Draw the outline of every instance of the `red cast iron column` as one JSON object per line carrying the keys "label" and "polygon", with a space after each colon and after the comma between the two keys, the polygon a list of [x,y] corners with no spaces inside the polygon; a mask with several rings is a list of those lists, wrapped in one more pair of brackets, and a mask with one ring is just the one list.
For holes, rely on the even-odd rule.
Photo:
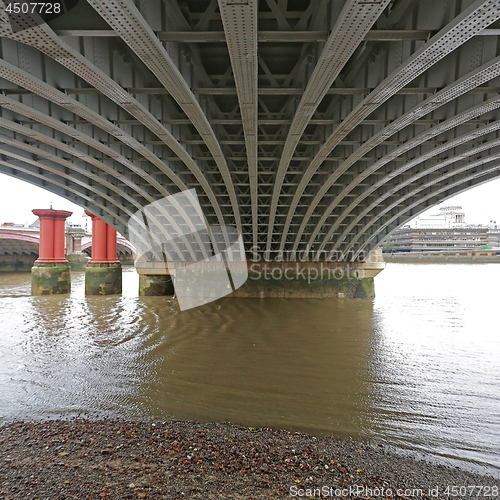
{"label": "red cast iron column", "polygon": [[117,233],[115,229],[108,225],[107,226],[107,258],[109,263],[115,263],[119,264],[121,262],[117,258]]}
{"label": "red cast iron column", "polygon": [[40,218],[40,233],[39,258],[34,262],[39,263],[45,263],[68,262],[65,257],[64,253],[65,241],[65,221],[73,212],[39,209],[31,211]]}
{"label": "red cast iron column", "polygon": [[39,257],[34,263],[32,270],[32,295],[39,295],[62,294],[69,293],[71,286],[70,265],[68,261],[65,257],[65,221],[73,212],[51,210],[37,210],[32,212],[40,218],[40,234]]}
{"label": "red cast iron column", "polygon": [[72,214],[69,212],[64,212],[58,211],[54,216],[54,252],[53,254],[55,262],[68,262],[65,256],[65,219]]}
{"label": "red cast iron column", "polygon": [[93,227],[92,236],[92,256],[91,260],[87,262],[85,283],[87,295],[107,295],[121,293],[122,287],[121,265],[116,255],[117,249],[117,235],[116,230],[99,218],[89,212],[84,212],[92,218]]}

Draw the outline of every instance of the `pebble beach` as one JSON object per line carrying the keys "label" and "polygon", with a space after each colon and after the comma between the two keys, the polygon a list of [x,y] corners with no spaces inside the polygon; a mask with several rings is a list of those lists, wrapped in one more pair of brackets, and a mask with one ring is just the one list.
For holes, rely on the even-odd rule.
{"label": "pebble beach", "polygon": [[5,422],[0,427],[0,498],[5,500],[22,499],[56,500],[85,499],[254,499],[281,498],[443,498],[482,498],[491,500],[499,497],[500,479],[392,453],[381,445],[340,440],[277,429],[243,427],[226,423],[211,423],[164,421],[136,422],[117,420],[100,420],[77,419],[34,422]]}

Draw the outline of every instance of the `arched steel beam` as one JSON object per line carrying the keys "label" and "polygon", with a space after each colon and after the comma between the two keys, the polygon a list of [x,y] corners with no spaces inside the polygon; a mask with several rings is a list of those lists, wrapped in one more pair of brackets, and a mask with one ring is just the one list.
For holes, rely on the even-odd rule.
{"label": "arched steel beam", "polygon": [[[496,97],[461,113],[449,119],[408,141],[373,164],[351,181],[331,203],[321,218],[312,234],[309,245],[311,245],[319,230],[326,220],[344,197],[356,187],[359,183],[377,170],[405,152],[442,133],[466,122],[500,107],[500,97]],[[350,212],[357,206],[372,192],[397,175],[410,169],[414,166],[445,151],[477,137],[498,129],[496,122],[487,126],[455,139],[440,146],[392,171],[383,178],[372,184],[366,189],[361,192],[336,220],[325,236],[318,250],[321,252],[331,236]]]}
{"label": "arched steel beam", "polygon": [[[7,129],[19,134],[29,137],[47,145],[51,146],[58,150],[63,151],[71,155],[96,167],[103,172],[132,188],[142,196],[148,196],[146,192],[132,182],[125,176],[120,174],[112,168],[104,164],[95,158],[85,154],[79,150],[39,132],[0,117],[0,127]],[[110,185],[117,194],[139,209],[142,207],[136,200],[121,189],[117,188],[116,185]],[[102,178],[97,176],[87,169],[81,169],[80,173],[85,172],[85,176],[91,178]],[[43,156],[44,151],[30,146],[30,152],[35,153]],[[2,106],[2,98],[0,95],[0,106]],[[5,136],[1,136],[4,143]],[[18,144],[24,144],[17,141]]]}
{"label": "arched steel beam", "polygon": [[[53,102],[83,118],[116,137],[138,152],[143,154],[144,158],[150,160],[154,154],[138,141],[115,125],[103,118],[74,99],[51,87],[44,82],[19,69],[5,61],[0,60],[0,76],[19,85],[29,89],[36,94]],[[163,185],[146,172],[108,146],[80,131],[8,97],[0,95],[0,106],[28,117],[78,140],[114,159],[142,178],[162,195],[166,197],[170,194]],[[104,165],[96,160],[88,157],[87,161],[115,176],[140,194],[151,203],[157,200],[149,195],[146,191],[113,169]],[[195,235],[198,244],[205,258],[209,257],[190,218],[185,216],[185,221]],[[172,171],[170,177],[181,190],[188,190],[187,186]],[[159,230],[164,234],[164,229],[158,224]],[[82,152],[75,156],[83,156]],[[169,214],[164,214],[170,220]],[[158,162],[162,161],[156,157]],[[184,234],[179,230],[179,234]]]}
{"label": "arched steel beam", "polygon": [[[346,160],[340,164],[332,175],[328,178],[327,183],[332,184],[354,164],[371,150],[393,135],[417,120],[483,83],[500,75],[500,57],[498,57],[476,69],[422,102],[394,121],[373,136],[354,152]],[[393,159],[423,142],[419,138],[427,140],[428,136],[424,133],[413,139],[407,141],[401,146],[392,151],[366,169],[354,178],[334,199],[322,216],[315,229],[309,243],[311,245],[325,221],[333,210],[349,192],[372,173]],[[351,211],[347,208],[331,229],[330,233],[323,241],[319,251],[321,251],[331,235],[340,224],[344,217]],[[294,215],[289,212],[285,229],[286,233]],[[435,127],[429,130],[434,131]]]}
{"label": "arched steel beam", "polygon": [[[486,142],[480,146],[442,161],[431,167],[425,168],[422,171],[414,173],[410,178],[398,184],[397,189],[393,189],[385,193],[365,208],[357,215],[338,239],[329,255],[329,259],[333,253],[342,243],[347,235],[358,222],[382,202],[398,191],[422,177],[441,169],[451,164],[495,147],[500,146],[500,138],[495,140]],[[500,129],[500,120],[488,126],[489,132]],[[354,242],[347,247],[350,249]],[[472,137],[472,133],[467,135]],[[361,234],[365,231],[362,229]],[[370,189],[370,192],[375,191]],[[490,161],[486,159],[485,161]]]}
{"label": "arched steel beam", "polygon": [[[33,161],[11,152],[2,150],[1,154],[14,158],[18,157],[23,164],[15,164],[0,160],[0,173],[18,178],[49,191],[67,199],[72,202],[84,207],[107,222],[111,224],[122,234],[126,233],[127,223],[108,207],[82,192],[78,185],[82,186],[84,191],[91,191],[90,187],[73,176],[60,171],[48,165]],[[153,254],[158,260],[162,260],[160,255],[153,248]],[[147,245],[141,234],[136,233],[137,237]],[[28,177],[19,176],[18,172],[26,173]],[[119,225],[113,222],[117,220],[123,224]],[[47,176],[47,172],[52,173],[51,177]],[[73,193],[74,197],[68,195],[68,193]]]}
{"label": "arched steel beam", "polygon": [[[35,155],[41,157],[50,162],[60,166],[48,165],[21,155],[14,151],[0,147],[0,153],[17,160],[25,162],[66,178],[90,191],[94,191],[98,196],[108,201],[109,206],[103,204],[97,205],[101,208],[106,207],[106,211],[111,214],[115,213],[115,218],[119,221],[126,227],[126,222],[122,215],[116,212],[112,212],[109,207],[115,207],[123,213],[132,215],[128,208],[124,206],[121,202],[114,197],[107,194],[101,189],[98,189],[96,185],[91,185],[88,181],[93,180],[99,185],[112,191],[122,198],[118,188],[98,175],[87,171],[82,167],[62,159],[38,148],[35,148],[24,143],[10,138],[0,134],[0,144],[11,146],[17,150],[25,151],[31,155]],[[65,174],[63,169],[68,169],[73,172],[82,176],[86,180],[82,180],[75,175]]]}
{"label": "arched steel beam", "polygon": [[[88,210],[92,209],[99,213],[95,214],[102,217],[105,209],[98,210],[94,200],[78,190],[66,184],[65,180],[52,180],[50,185],[48,179],[44,178],[44,174],[40,173],[38,168],[29,168],[25,166],[17,165],[0,160],[0,173],[19,179],[51,192],[81,206]],[[114,219],[114,215],[110,214],[112,216],[107,220]],[[66,193],[73,193],[71,197]],[[20,172],[26,175],[19,175]],[[123,225],[119,230],[123,230]]]}
{"label": "arched steel beam", "polygon": [[[391,229],[390,232],[381,238],[376,238],[376,242],[370,247],[370,251],[375,248],[389,236],[396,229],[411,219],[432,207],[442,202],[463,192],[496,179],[500,177],[500,170],[499,165],[494,166],[484,171],[473,179],[463,180],[453,184],[453,187],[447,186],[440,191],[442,192],[446,192],[446,196],[435,196],[433,197],[430,195],[426,197],[426,205],[424,208],[414,211],[411,208],[409,215],[403,217],[405,218],[400,222],[396,222],[394,229]],[[362,249],[357,251],[353,258],[355,260],[368,244],[364,244]],[[385,229],[382,228],[377,234],[378,237]],[[413,207],[418,206],[418,202],[411,206]],[[394,217],[391,221],[396,220]]]}
{"label": "arched steel beam", "polygon": [[[118,127],[74,99],[52,87],[41,80],[18,68],[5,61],[0,59],[0,76],[42,97],[83,118],[121,141],[128,146],[136,151],[156,166],[163,162],[141,143]],[[65,124],[51,117],[41,113],[22,103],[5,96],[0,95],[0,104],[4,107],[48,126],[80,141],[114,159],[142,178],[164,196],[171,194],[164,187],[145,171],[110,147],[76,129]],[[186,190],[187,186],[176,174],[165,166],[164,174],[175,183],[180,190]]]}
{"label": "arched steel beam", "polygon": [[[96,189],[95,185],[91,185],[90,181],[95,181],[129,202],[138,211],[143,208],[137,201],[115,185],[107,181],[100,176],[61,158],[38,148],[35,148],[24,143],[0,134],[0,144],[6,144],[18,149],[24,150],[33,155],[40,156],[53,163],[59,164],[63,167],[72,170],[81,175],[89,181],[74,181],[80,185],[104,198],[130,217],[135,214],[126,207],[115,200],[118,198],[109,196]],[[70,148],[59,142],[54,139],[48,138],[44,141],[44,135],[24,128],[19,125],[14,124],[2,118],[0,121],[0,126],[16,132],[20,134],[24,134],[36,138],[57,149],[59,147],[70,154],[76,154]],[[37,166],[40,162],[33,162],[29,159],[10,151],[0,147],[0,153],[10,157]],[[188,242],[185,238],[183,240],[193,259],[197,260]],[[161,246],[161,242],[157,237],[156,233],[151,233],[151,237],[155,240],[156,245]],[[80,154],[78,157],[79,160],[87,161],[86,155]],[[157,225],[164,233],[168,238],[168,234],[163,230],[163,226],[156,221]],[[52,168],[51,172],[63,175],[59,170]],[[115,223],[111,221],[110,225],[118,229]],[[181,254],[178,248],[174,241],[175,250]],[[116,213],[109,210],[109,206],[106,205],[109,213]],[[124,222],[117,214],[116,218]],[[74,177],[67,177],[74,180]],[[164,215],[169,218],[168,214]],[[103,164],[102,167],[107,168]],[[123,228],[120,232],[124,232]],[[128,234],[127,230],[124,234]]]}
{"label": "arched steel beam", "polygon": [[298,143],[318,106],[349,59],[388,4],[390,0],[377,0],[369,2],[362,0],[348,0],[343,8],[335,25],[328,38],[300,101],[287,135],[280,160],[273,190],[266,250],[269,253],[278,201],[285,175]]}
{"label": "arched steel beam", "polygon": [[198,131],[212,155],[222,175],[231,203],[238,230],[242,233],[239,209],[234,187],[225,158],[219,143],[202,109],[184,78],[155,34],[131,0],[86,0],[90,4],[147,66],[176,101]]}
{"label": "arched steel beam", "polygon": [[258,245],[258,218],[258,193],[257,189],[258,177],[257,154],[258,114],[258,67],[257,44],[257,14],[258,0],[250,0],[245,4],[237,4],[230,0],[219,0],[219,6],[238,96],[245,139],[248,166],[251,202],[253,247]]}
{"label": "arched steel beam", "polygon": [[[488,158],[482,159],[477,162],[473,162],[461,168],[423,184],[409,193],[405,198],[413,197],[425,189],[430,189],[429,193],[420,197],[413,203],[405,207],[387,220],[368,237],[360,246],[353,256],[353,261],[365,249],[368,244],[390,224],[395,220],[401,218],[407,212],[434,197],[435,201],[429,203],[421,210],[417,213],[407,216],[401,223],[397,223],[396,228],[405,222],[434,205],[440,203],[451,196],[458,194],[461,190],[453,190],[452,194],[443,198],[439,198],[439,194],[450,189],[471,181],[492,172],[495,174],[493,177],[500,175],[500,153]],[[390,205],[383,210],[365,226],[366,228],[363,233],[378,220],[389,211],[401,203],[398,197],[398,201]],[[436,190],[435,185],[440,183],[445,180],[458,176],[459,179]],[[484,163],[489,163],[491,160],[496,162],[494,166],[485,166]],[[464,173],[475,168],[479,170],[471,173]],[[356,241],[362,236],[360,232],[359,236]]]}
{"label": "arched steel beam", "polygon": [[[21,166],[16,163],[12,163],[2,160],[0,163],[5,166],[9,166],[14,169],[23,171],[33,176],[36,176],[37,171],[44,171],[49,172],[54,177],[48,177],[44,178],[42,173],[39,177],[56,186],[59,186],[82,197],[93,204],[89,206],[89,210],[94,210],[97,208],[109,214],[113,220],[117,220],[121,225],[114,224],[122,233],[127,225],[127,221],[121,216],[110,209],[110,207],[99,201],[83,194],[81,191],[77,191],[74,187],[71,187],[70,183],[82,186],[85,189],[91,191],[92,187],[85,182],[80,180],[75,175],[68,174],[53,166],[36,161],[0,147],[0,154],[21,162],[26,165]],[[123,213],[128,214],[127,208],[117,202],[111,197],[102,192],[97,191],[99,197],[110,202],[110,205],[118,207]],[[35,170],[27,168],[27,165],[33,166]],[[4,143],[4,138],[0,136],[0,141]],[[66,179],[66,181],[60,180],[57,178]]]}
{"label": "arched steel beam", "polygon": [[[460,14],[418,50],[406,61],[390,75],[351,112],[333,132],[315,156],[308,168],[295,194],[289,211],[293,213],[304,190],[315,172],[332,151],[347,134],[360,124],[362,120],[390,98],[400,89],[468,40],[500,17],[500,2],[496,0],[478,0]],[[302,222],[296,237],[293,249],[296,250],[306,226],[316,206],[331,186],[331,182],[325,182],[314,198]]]}
{"label": "arched steel beam", "polygon": [[[94,87],[137,119],[154,134],[179,157],[189,169],[203,188],[211,203],[220,225],[224,225],[224,219],[218,203],[212,190],[198,166],[184,148],[156,118],[134,98],[113,80],[84,57],[64,42],[46,25],[32,27],[28,18],[27,22],[27,29],[16,33],[12,33],[5,9],[0,2],[0,17],[4,24],[0,24],[0,36],[4,36],[33,47],[47,55],[71,71]],[[162,172],[173,180],[182,191],[188,188],[179,186],[180,178],[146,147],[134,139],[129,143],[131,136],[121,131],[119,139],[134,149],[140,148],[140,153],[144,156]],[[71,102],[62,101],[59,105],[71,104]],[[230,240],[226,240],[228,248]],[[217,244],[213,242],[215,249]]]}
{"label": "arched steel beam", "polygon": [[[157,201],[143,189],[125,176],[120,174],[115,170],[96,159],[78,150],[49,137],[44,134],[1,118],[0,122],[2,126],[20,134],[27,135],[55,148],[93,165],[102,171],[121,181],[133,189],[151,203]],[[85,134],[27,106],[4,96],[0,96],[0,106],[4,107],[22,115],[27,116],[41,123],[70,136],[75,136],[83,143],[108,151],[116,156],[113,150]],[[135,199],[129,196],[122,190],[117,188],[113,184],[107,183],[109,188],[135,206],[137,211],[143,208]],[[204,246],[189,217],[185,217],[186,222],[195,234],[199,246],[203,251],[203,256],[207,258]],[[160,191],[168,195],[168,192],[163,190],[161,185],[147,174],[141,171],[141,177],[152,180],[151,184]],[[183,234],[180,229],[170,215],[162,211],[162,215],[166,217],[176,229],[179,234]],[[183,240],[193,259],[196,260],[194,252],[183,235]],[[81,169],[80,173],[90,178],[96,177],[86,169]],[[42,149],[30,148],[33,154],[43,155]],[[162,225],[158,221],[157,226],[160,232],[166,234]]]}
{"label": "arched steel beam", "polygon": [[22,234],[12,234],[4,233],[0,231],[0,240],[10,240],[23,241],[23,242],[39,244],[40,239],[38,237]]}
{"label": "arched steel beam", "polygon": [[[127,92],[109,77],[69,46],[59,39],[47,25],[34,27],[15,33],[11,32],[8,22],[5,18],[2,26],[0,23],[0,35],[31,46],[50,57],[96,88],[103,94],[135,117],[161,139],[189,167],[192,160],[184,149],[170,133],[162,126],[158,120]],[[133,149],[140,148],[142,154],[162,172],[170,178],[181,190],[187,188],[173,171],[143,145],[116,127],[120,132],[117,137],[127,146],[131,138],[134,145],[130,145]],[[85,108],[74,99],[42,82],[33,92],[51,93],[54,98],[54,102],[71,111],[74,104],[80,109]],[[17,69],[8,63],[4,62],[3,67],[7,70],[19,73],[21,78],[15,76],[11,79],[5,76],[9,80],[26,88],[23,84],[21,70]],[[6,18],[5,12],[0,10],[0,16]],[[103,127],[104,130],[114,135],[107,127]],[[102,125],[108,120],[102,120]]]}
{"label": "arched steel beam", "polygon": [[[400,183],[395,187],[377,198],[356,217],[355,225],[370,212],[380,206],[383,201],[401,191],[418,180],[428,175],[436,172],[444,168],[453,163],[487,150],[500,146],[500,139],[495,139],[455,157],[450,158],[431,167],[424,168],[410,177],[410,178]],[[441,174],[438,178],[420,186],[412,191],[408,191],[402,195],[398,195],[397,201],[393,203],[380,212],[374,215],[366,225],[362,227],[346,247],[346,251],[350,250],[355,243],[362,237],[364,233],[388,211],[415,195],[426,187],[460,173],[500,158],[500,154],[489,154],[489,155],[470,162],[463,166],[452,170],[451,172]],[[347,236],[347,231],[342,237],[338,239],[341,240]]]}

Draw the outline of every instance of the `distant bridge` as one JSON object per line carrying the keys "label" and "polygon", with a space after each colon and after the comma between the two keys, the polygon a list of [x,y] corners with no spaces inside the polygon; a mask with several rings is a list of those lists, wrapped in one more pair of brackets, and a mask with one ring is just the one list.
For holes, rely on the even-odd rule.
{"label": "distant bridge", "polygon": [[0,256],[26,256],[30,257],[34,260],[38,257],[39,237],[39,229],[29,228],[7,227],[0,226]]}
{"label": "distant bridge", "polygon": [[[117,242],[117,257],[119,260],[128,259],[133,259],[135,255],[136,251],[132,244],[128,240],[122,236],[118,235]],[[81,250],[91,256],[92,242],[91,234],[87,234],[82,240]]]}
{"label": "distant bridge", "polygon": [[[40,236],[38,228],[32,228],[9,226],[0,226],[0,271],[2,266],[2,262],[14,263],[14,269],[16,262],[29,264],[35,261],[38,257]],[[135,250],[128,240],[123,237],[119,236],[117,244],[117,257],[121,260],[133,260],[135,254]],[[83,239],[81,250],[90,255],[92,242],[91,235],[87,234]],[[24,266],[28,270],[28,266]]]}
{"label": "distant bridge", "polygon": [[272,257],[282,252],[312,252],[314,256],[352,253],[352,259],[377,247],[397,226],[449,197],[500,176],[500,113],[499,0],[293,0],[198,0],[82,0],[68,14],[35,28],[26,17],[23,31],[12,32],[2,1],[0,80],[0,171],[60,194],[102,218],[126,237],[129,217],[143,207],[170,194],[195,187],[209,224],[237,226],[248,250],[253,246]]}

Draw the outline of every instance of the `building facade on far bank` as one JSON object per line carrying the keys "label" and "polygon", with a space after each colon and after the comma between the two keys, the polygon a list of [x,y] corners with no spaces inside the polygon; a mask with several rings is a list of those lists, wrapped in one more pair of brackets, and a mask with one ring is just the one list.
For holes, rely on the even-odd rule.
{"label": "building facade on far bank", "polygon": [[435,254],[446,253],[470,253],[488,250],[493,252],[500,251],[500,229],[497,228],[496,221],[490,221],[489,226],[473,225],[467,224],[464,212],[460,206],[448,206],[440,209],[438,214],[415,218],[408,224],[394,232],[383,247],[384,253],[431,253]]}

